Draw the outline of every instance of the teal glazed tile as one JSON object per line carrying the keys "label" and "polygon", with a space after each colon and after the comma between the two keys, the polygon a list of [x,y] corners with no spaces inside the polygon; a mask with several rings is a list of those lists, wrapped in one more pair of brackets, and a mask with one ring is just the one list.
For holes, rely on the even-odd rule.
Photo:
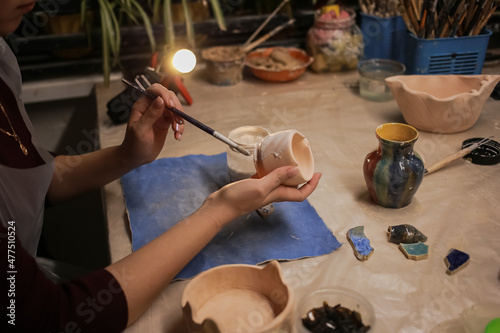
{"label": "teal glazed tile", "polygon": [[420,260],[427,259],[428,257],[428,245],[425,244],[421,242],[417,242],[419,243],[414,243],[410,244],[400,243],[399,246],[400,249],[403,253],[408,259],[416,260]]}
{"label": "teal glazed tile", "polygon": [[448,268],[447,270],[447,274],[452,275],[467,265],[470,259],[470,255],[466,253],[456,249],[451,248],[445,258],[445,262]]}
{"label": "teal glazed tile", "polygon": [[364,226],[359,226],[348,230],[347,234],[346,236],[353,249],[355,255],[358,260],[363,261],[367,260],[374,250],[370,245],[369,239],[365,236],[364,231]]}

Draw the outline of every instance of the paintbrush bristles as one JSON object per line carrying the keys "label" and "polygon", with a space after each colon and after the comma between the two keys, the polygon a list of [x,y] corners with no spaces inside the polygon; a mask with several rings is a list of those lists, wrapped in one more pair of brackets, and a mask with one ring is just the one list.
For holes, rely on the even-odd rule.
{"label": "paintbrush bristles", "polygon": [[359,4],[362,11],[365,14],[386,18],[397,16],[401,14],[398,8],[399,0],[359,0]]}
{"label": "paintbrush bristles", "polygon": [[428,39],[461,36],[474,36],[480,33],[498,6],[497,0],[399,0],[399,4],[398,8],[407,26],[408,30],[418,37]]}

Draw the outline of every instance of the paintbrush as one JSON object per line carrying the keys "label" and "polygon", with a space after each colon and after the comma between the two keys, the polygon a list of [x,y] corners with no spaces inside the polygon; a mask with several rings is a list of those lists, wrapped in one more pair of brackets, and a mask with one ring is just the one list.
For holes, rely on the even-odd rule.
{"label": "paintbrush", "polygon": [[456,160],[468,154],[482,145],[483,145],[492,140],[494,136],[490,136],[490,137],[484,139],[476,143],[470,145],[440,161],[432,165],[424,170],[424,175],[427,175],[441,168],[455,160]]}
{"label": "paintbrush", "polygon": [[[185,113],[181,111],[174,107],[169,107],[165,105],[165,108],[171,111],[195,126],[206,132],[221,141],[225,143],[233,149],[247,156],[251,155],[248,151],[233,141],[227,138],[218,132]],[[146,90],[134,84],[123,78],[122,77],[122,82],[123,82],[141,93],[149,97],[150,99],[155,100],[157,97]]]}

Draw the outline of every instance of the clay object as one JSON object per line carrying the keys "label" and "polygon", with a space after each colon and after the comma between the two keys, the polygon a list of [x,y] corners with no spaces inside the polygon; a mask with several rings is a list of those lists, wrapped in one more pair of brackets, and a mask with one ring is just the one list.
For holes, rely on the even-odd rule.
{"label": "clay object", "polygon": [[413,150],[414,144],[418,138],[418,131],[411,126],[405,124],[395,123],[388,123],[376,127],[376,136],[379,142],[378,148],[370,153],[365,158],[363,168],[365,181],[372,201],[384,207],[393,208],[401,208],[410,204],[422,181],[424,174],[424,164],[419,154]]}
{"label": "clay object", "polygon": [[395,98],[399,108],[406,122],[419,130],[437,133],[454,133],[463,131],[472,127],[478,119],[486,101],[489,97],[496,85],[500,80],[500,75],[401,75],[387,78],[385,80]]}
{"label": "clay object", "polygon": [[313,60],[305,51],[297,48],[289,47],[271,47],[269,48],[261,48],[249,53],[246,58],[245,63],[251,70],[255,76],[263,80],[273,82],[286,82],[294,80],[301,76],[306,70]]}
{"label": "clay object", "polygon": [[233,182],[249,178],[256,174],[256,171],[254,163],[253,155],[256,145],[265,137],[271,133],[268,130],[259,126],[244,126],[233,129],[229,133],[228,138],[244,148],[246,150],[252,154],[249,156],[244,155],[230,147],[227,148],[227,162],[229,178],[230,182]]}
{"label": "clay object", "polygon": [[365,236],[364,231],[364,226],[359,226],[348,230],[347,234],[346,236],[349,242],[353,249],[354,255],[361,261],[365,261],[370,257],[374,250],[370,245],[369,239]]}
{"label": "clay object", "polygon": [[183,315],[190,332],[197,333],[250,332],[254,333],[273,332],[279,331],[290,332],[293,324],[292,314],[294,303],[294,293],[284,282],[278,261],[272,261],[264,267],[239,264],[218,266],[200,274],[190,281],[183,292],[182,303]]}
{"label": "clay object", "polygon": [[389,241],[390,242],[397,244],[403,243],[408,244],[427,241],[427,237],[416,228],[414,226],[407,224],[400,224],[402,225],[390,226],[388,227]]}
{"label": "clay object", "polygon": [[417,242],[419,243],[415,243],[409,244],[401,243],[399,244],[399,248],[408,259],[417,260],[415,261],[426,259],[428,258],[428,246],[421,242]]}
{"label": "clay object", "polygon": [[453,249],[450,249],[444,260],[448,268],[446,273],[450,275],[453,275],[467,265],[470,259],[470,255],[466,253],[456,249],[451,248]]}
{"label": "clay object", "polygon": [[284,185],[295,186],[306,182],[310,180],[314,173],[314,161],[313,156],[309,142],[306,137],[296,130],[286,130],[279,132],[273,133],[263,139],[257,146],[254,152],[254,161],[258,176],[263,177],[271,172],[275,169],[284,166],[296,166],[300,172],[294,177],[284,182]]}
{"label": "clay object", "polygon": [[234,46],[217,46],[206,49],[202,51],[202,57],[206,64],[206,72],[209,82],[222,86],[234,85],[242,81],[244,62],[246,54],[240,47]]}
{"label": "clay object", "polygon": [[275,210],[273,205],[271,204],[270,204],[256,210],[257,214],[262,218],[264,219],[271,215],[274,211]]}

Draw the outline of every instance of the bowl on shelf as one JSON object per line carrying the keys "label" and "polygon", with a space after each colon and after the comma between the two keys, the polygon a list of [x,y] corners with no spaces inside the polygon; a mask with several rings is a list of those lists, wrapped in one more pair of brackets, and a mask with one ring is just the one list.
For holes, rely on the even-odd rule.
{"label": "bowl on shelf", "polygon": [[500,80],[500,75],[404,75],[390,77],[385,80],[389,87],[406,122],[419,130],[436,133],[456,133],[469,129],[476,123],[485,104],[496,85]]}
{"label": "bowl on shelf", "polygon": [[331,288],[318,289],[306,294],[297,302],[295,310],[295,324],[297,333],[309,333],[312,331],[303,325],[303,318],[313,319],[314,315],[310,310],[321,308],[325,306],[325,302],[330,307],[334,307],[338,305],[360,315],[361,322],[365,326],[370,326],[370,332],[375,323],[375,313],[373,307],[367,298],[355,291],[347,288],[339,287]]}
{"label": "bowl on shelf", "polygon": [[294,80],[301,76],[305,71],[309,65],[313,62],[313,58],[310,56],[303,50],[291,47],[271,47],[269,48],[262,48],[251,52],[246,56],[245,65],[249,67],[255,76],[265,81],[274,82],[286,82]]}

